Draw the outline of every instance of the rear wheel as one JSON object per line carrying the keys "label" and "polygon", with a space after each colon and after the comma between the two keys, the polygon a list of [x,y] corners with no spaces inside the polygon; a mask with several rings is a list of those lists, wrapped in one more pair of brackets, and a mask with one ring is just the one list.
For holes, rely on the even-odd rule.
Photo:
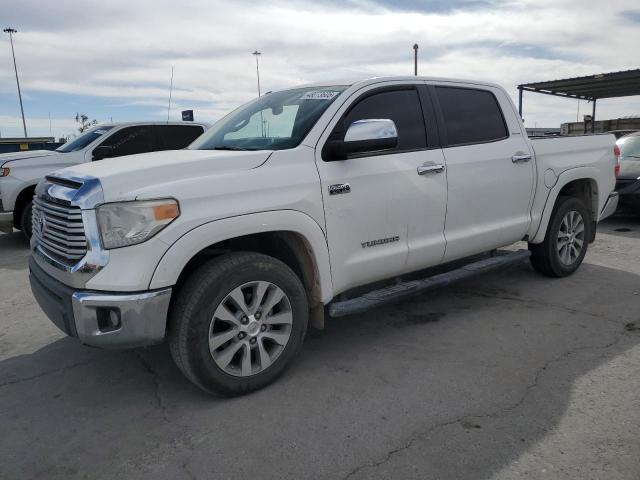
{"label": "rear wheel", "polygon": [[586,254],[591,233],[591,224],[589,210],[580,199],[573,197],[560,197],[555,206],[547,230],[544,241],[539,244],[529,244],[529,249],[532,253],[531,262],[536,270],[546,275],[554,277],[563,277],[571,274],[580,266]]}
{"label": "rear wheel", "polygon": [[168,336],[172,355],[177,365],[190,380],[207,392],[226,396],[243,394],[261,388],[274,381],[284,370],[301,347],[307,329],[308,311],[306,292],[298,277],[288,266],[276,259],[258,253],[231,253],[211,260],[193,273],[178,293],[170,314]]}
{"label": "rear wheel", "polygon": [[23,233],[27,239],[30,239],[32,235],[32,203],[30,200],[23,208],[20,217],[20,228]]}

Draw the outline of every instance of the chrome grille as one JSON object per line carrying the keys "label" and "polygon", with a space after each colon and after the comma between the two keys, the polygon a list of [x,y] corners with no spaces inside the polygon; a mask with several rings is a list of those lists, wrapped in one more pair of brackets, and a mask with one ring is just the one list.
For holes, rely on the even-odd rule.
{"label": "chrome grille", "polygon": [[87,251],[87,245],[80,207],[62,205],[40,197],[34,197],[33,204],[33,233],[39,247],[46,253],[54,258],[67,264],[74,263],[84,257]]}

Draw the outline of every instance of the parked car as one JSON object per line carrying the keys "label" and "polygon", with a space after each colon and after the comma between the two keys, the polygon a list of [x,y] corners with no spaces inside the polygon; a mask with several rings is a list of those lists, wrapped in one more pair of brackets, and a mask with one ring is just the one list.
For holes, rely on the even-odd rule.
{"label": "parked car", "polygon": [[606,132],[614,135],[616,139],[618,139],[628,134],[637,132],[637,130],[631,129],[625,129],[623,130],[613,130],[608,132]]}
{"label": "parked car", "polygon": [[207,125],[199,123],[171,122],[155,123],[147,122],[98,125],[53,151],[39,150],[0,154],[0,213],[13,213],[13,227],[22,231],[29,239],[31,235],[32,199],[36,184],[47,174],[64,167],[109,158],[155,151],[179,149],[186,147],[206,130]]}
{"label": "parked car", "polygon": [[[242,394],[270,384],[292,361],[301,346],[309,324],[321,328],[325,313],[343,315],[419,292],[437,280],[442,284],[501,261],[500,255],[461,268],[449,276],[380,287],[378,282],[473,256],[522,240],[528,241],[533,267],[547,276],[562,277],[576,271],[595,236],[596,224],[616,208],[614,137],[610,135],[530,139],[508,94],[499,86],[482,82],[412,77],[395,77],[311,85],[267,94],[228,114],[185,150],[161,152],[68,168],[47,177],[36,190],[30,276],[32,289],[40,306],[61,330],[85,344],[103,348],[134,347],[168,340],[173,358],[186,377],[206,391],[226,395]],[[374,284],[383,290],[365,293]],[[511,254],[523,259],[528,250]]]}
{"label": "parked car", "polygon": [[632,209],[640,213],[640,132],[636,132],[625,136],[617,140],[617,144],[620,154],[620,173],[617,179],[616,186],[616,190],[619,195],[619,204],[622,209]]}

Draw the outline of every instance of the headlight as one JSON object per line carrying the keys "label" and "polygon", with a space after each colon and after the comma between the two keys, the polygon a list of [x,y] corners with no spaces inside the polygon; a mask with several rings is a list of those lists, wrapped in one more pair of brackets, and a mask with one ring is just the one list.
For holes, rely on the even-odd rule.
{"label": "headlight", "polygon": [[161,200],[125,202],[105,204],[97,208],[97,218],[103,245],[105,249],[111,249],[133,245],[141,243],[149,239],[162,230],[180,214],[179,206],[176,200],[170,199],[161,199]]}

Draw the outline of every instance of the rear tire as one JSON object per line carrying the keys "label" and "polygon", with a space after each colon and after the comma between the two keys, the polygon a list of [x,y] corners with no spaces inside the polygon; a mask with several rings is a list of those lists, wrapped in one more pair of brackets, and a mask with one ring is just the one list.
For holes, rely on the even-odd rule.
{"label": "rear tire", "polygon": [[30,200],[23,208],[20,215],[20,228],[23,233],[28,240],[30,240],[32,233],[32,203]]}
{"label": "rear tire", "polygon": [[575,197],[559,197],[554,207],[543,243],[537,244],[529,244],[529,249],[532,254],[530,260],[534,270],[551,277],[563,277],[574,273],[582,262],[586,254],[591,234],[592,225],[590,213],[584,202]]}
{"label": "rear tire", "polygon": [[209,261],[193,272],[177,293],[169,315],[168,338],[172,356],[179,369],[195,384],[209,393],[224,396],[242,395],[261,388],[277,380],[301,348],[307,329],[308,319],[308,304],[305,290],[299,278],[287,265],[276,259],[262,254],[241,252],[225,254]]}

